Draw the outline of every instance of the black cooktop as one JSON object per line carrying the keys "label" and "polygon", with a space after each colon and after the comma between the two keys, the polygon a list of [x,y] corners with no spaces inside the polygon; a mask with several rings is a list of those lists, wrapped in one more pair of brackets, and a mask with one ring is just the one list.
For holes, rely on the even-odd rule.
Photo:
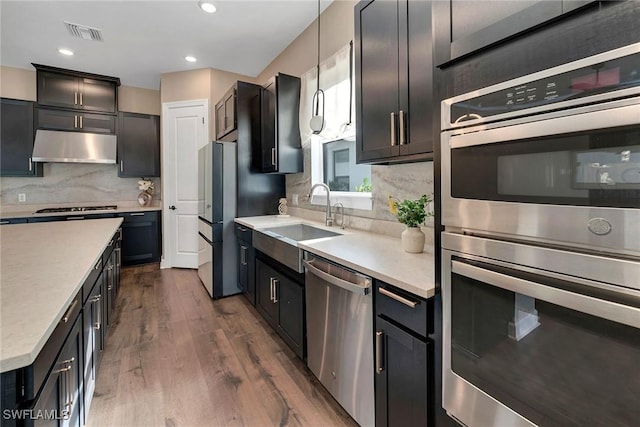
{"label": "black cooktop", "polygon": [[117,205],[107,205],[103,206],[97,206],[75,207],[69,207],[49,208],[37,210],[35,213],[52,213],[75,212],[80,212],[100,210],[113,210],[117,209]]}

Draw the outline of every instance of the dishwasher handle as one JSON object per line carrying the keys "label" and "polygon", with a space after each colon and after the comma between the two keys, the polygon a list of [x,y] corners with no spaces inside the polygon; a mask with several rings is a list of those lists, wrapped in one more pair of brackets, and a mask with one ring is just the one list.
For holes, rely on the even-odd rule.
{"label": "dishwasher handle", "polygon": [[[362,295],[366,295],[370,293],[371,286],[372,282],[371,278],[362,275],[358,275],[347,270],[343,270],[333,264],[329,264],[315,259],[302,261],[308,272],[329,283],[351,292]],[[353,275],[357,278],[360,283],[356,283],[340,278],[322,270],[322,269],[315,265],[317,263],[328,265]]]}

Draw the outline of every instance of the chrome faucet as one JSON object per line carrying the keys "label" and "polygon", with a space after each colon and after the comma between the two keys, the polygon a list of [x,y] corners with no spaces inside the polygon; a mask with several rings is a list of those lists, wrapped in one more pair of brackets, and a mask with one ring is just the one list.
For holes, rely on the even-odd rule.
{"label": "chrome faucet", "polygon": [[333,220],[331,211],[330,196],[330,189],[326,184],[322,183],[317,183],[312,186],[309,195],[309,200],[310,200],[316,188],[321,187],[325,189],[326,195],[326,212],[325,225],[329,226],[333,226]]}

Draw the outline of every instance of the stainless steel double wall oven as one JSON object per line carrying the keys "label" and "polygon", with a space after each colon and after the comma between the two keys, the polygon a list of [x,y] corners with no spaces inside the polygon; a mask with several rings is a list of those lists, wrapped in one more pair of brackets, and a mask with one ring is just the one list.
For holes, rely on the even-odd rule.
{"label": "stainless steel double wall oven", "polygon": [[640,42],[443,101],[442,106],[442,219],[446,231],[442,234],[443,365],[443,405],[448,414],[467,426],[633,426],[640,420]]}

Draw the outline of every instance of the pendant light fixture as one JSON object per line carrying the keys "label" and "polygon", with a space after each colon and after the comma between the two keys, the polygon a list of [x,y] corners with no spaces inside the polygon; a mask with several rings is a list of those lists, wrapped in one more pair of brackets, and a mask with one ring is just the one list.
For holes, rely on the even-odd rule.
{"label": "pendant light fixture", "polygon": [[[320,88],[320,0],[318,0],[317,29],[317,88],[312,100],[312,117],[310,121],[310,128],[314,134],[318,134],[324,129],[324,114],[325,100],[324,93]],[[320,104],[322,104],[322,114],[320,111]]]}

